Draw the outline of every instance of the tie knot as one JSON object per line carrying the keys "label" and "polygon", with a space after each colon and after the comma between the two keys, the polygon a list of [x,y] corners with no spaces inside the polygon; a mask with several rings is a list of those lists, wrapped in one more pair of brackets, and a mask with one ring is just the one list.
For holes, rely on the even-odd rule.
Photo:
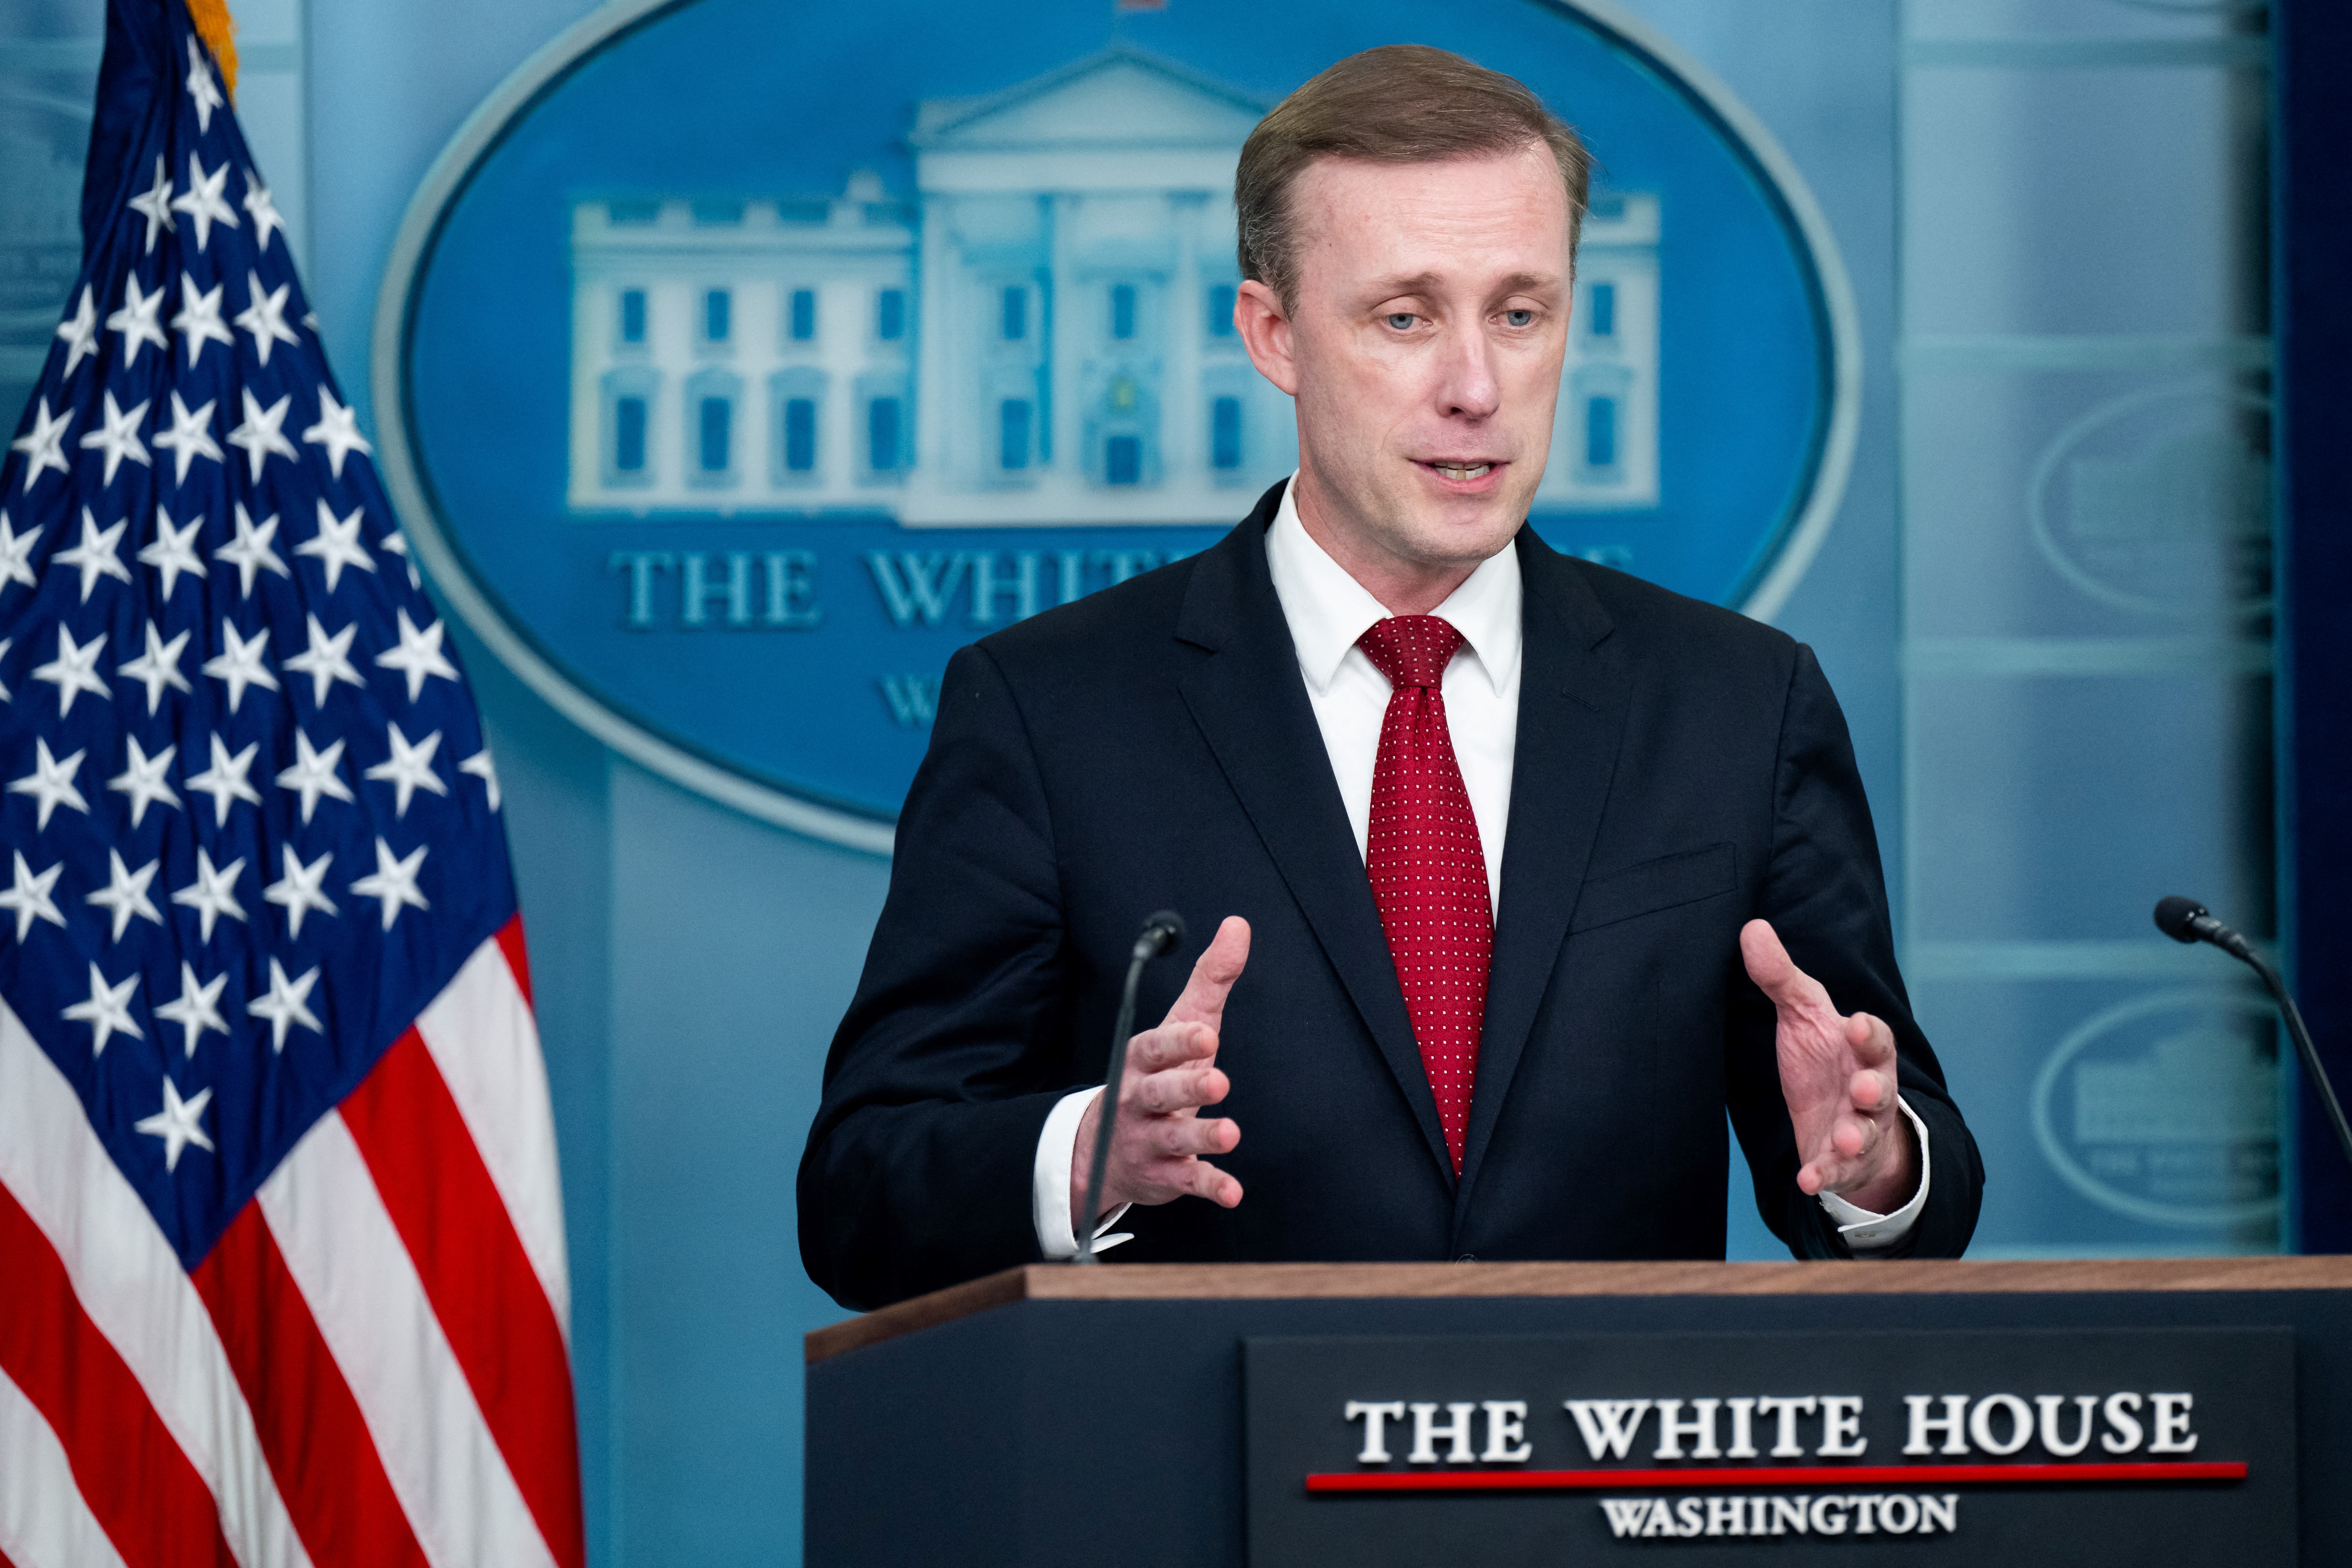
{"label": "tie knot", "polygon": [[1392,687],[1439,688],[1450,659],[1465,640],[1461,633],[1446,621],[1433,616],[1395,616],[1377,622],[1360,637],[1358,643],[1376,668],[1389,679]]}

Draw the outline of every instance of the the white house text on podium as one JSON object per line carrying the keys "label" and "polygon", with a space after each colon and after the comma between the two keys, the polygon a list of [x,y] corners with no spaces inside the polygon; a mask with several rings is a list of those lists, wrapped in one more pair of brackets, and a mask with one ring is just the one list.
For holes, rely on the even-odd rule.
{"label": "the white house text on podium", "polygon": [[[575,512],[884,514],[909,527],[1228,522],[1297,461],[1289,401],[1253,370],[1231,325],[1236,270],[1232,183],[1239,148],[1266,105],[1185,68],[1117,48],[984,99],[926,100],[914,107],[912,200],[861,170],[839,195],[802,199],[664,194],[575,205],[569,504]],[[1659,203],[1654,195],[1601,194],[1587,221],[1552,454],[1537,511],[1654,507],[1658,494]]]}

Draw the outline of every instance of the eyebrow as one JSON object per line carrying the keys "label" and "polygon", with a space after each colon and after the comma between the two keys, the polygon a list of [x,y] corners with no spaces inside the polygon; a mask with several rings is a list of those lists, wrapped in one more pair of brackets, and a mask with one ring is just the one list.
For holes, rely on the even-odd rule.
{"label": "eyebrow", "polygon": [[[1376,279],[1365,289],[1367,296],[1377,300],[1406,296],[1424,295],[1433,291],[1442,280],[1436,273],[1424,272],[1412,276]],[[1502,280],[1501,292],[1559,287],[1563,279],[1558,275],[1522,272],[1510,275]]]}

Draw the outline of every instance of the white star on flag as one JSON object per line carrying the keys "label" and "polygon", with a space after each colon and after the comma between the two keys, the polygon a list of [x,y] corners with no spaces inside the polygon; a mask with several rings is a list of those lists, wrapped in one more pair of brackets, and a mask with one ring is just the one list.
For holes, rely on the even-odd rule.
{"label": "white star on flag", "polygon": [[228,444],[246,450],[249,463],[249,481],[257,484],[267,458],[273,453],[290,460],[299,460],[299,453],[279,429],[290,406],[290,395],[281,395],[276,403],[264,411],[249,389],[240,389],[245,418],[227,434]]}
{"label": "white star on flag", "polygon": [[84,449],[100,449],[105,464],[102,486],[111,483],[121,462],[128,459],[148,467],[152,460],[138,431],[152,400],[142,402],[127,412],[119,409],[110,389],[103,394],[102,427],[84,434],[78,444]]}
{"label": "white star on flag", "polygon": [[259,742],[248,742],[242,752],[231,757],[217,731],[208,736],[212,764],[206,771],[188,777],[185,782],[190,792],[212,795],[215,806],[215,826],[225,826],[232,801],[241,800],[259,806],[262,799],[247,778]]}
{"label": "white star on flag", "polygon": [[172,902],[196,910],[200,923],[200,941],[210,942],[217,918],[225,915],[243,923],[247,916],[235,896],[234,885],[245,866],[242,857],[216,870],[205,848],[197,848],[196,881],[172,893]]}
{"label": "white star on flag", "polygon": [[142,195],[130,198],[129,206],[146,219],[144,253],[152,254],[160,229],[176,233],[176,223],[171,213],[173,186],[163,158],[159,155],[155,163],[155,180],[153,185]]}
{"label": "white star on flag", "polygon": [[189,72],[184,83],[198,114],[200,132],[208,134],[210,115],[214,110],[225,107],[226,100],[199,51],[196,42],[193,38],[188,41]]}
{"label": "white star on flag", "polygon": [[372,456],[373,447],[358,433],[355,411],[339,403],[331,389],[322,384],[319,389],[320,411],[319,420],[301,433],[305,443],[325,445],[334,478],[341,479],[345,457],[353,450]]}
{"label": "white star on flag", "polygon": [[308,826],[321,795],[347,803],[355,803],[355,798],[337,772],[347,742],[338,737],[322,752],[314,747],[306,731],[296,729],[298,757],[296,764],[277,773],[276,783],[281,787],[297,792],[300,797],[301,821]]}
{"label": "white star on flag", "polygon": [[110,701],[110,694],[103,679],[96,675],[95,668],[108,637],[102,633],[89,644],[77,645],[62,620],[58,624],[58,651],[57,658],[32,670],[33,678],[58,687],[60,719],[69,714],[78,692],[89,691]]}
{"label": "white star on flag", "polygon": [[107,317],[107,329],[120,332],[123,338],[125,368],[135,365],[142,344],[150,342],[168,353],[168,338],[156,319],[166,296],[161,286],[152,294],[143,294],[136,273],[126,276],[124,306]]}
{"label": "white star on flag", "polygon": [[134,1123],[134,1131],[164,1140],[167,1173],[175,1171],[177,1159],[190,1144],[215,1152],[215,1146],[199,1123],[214,1091],[209,1086],[183,1102],[172,1079],[167,1076],[163,1079],[163,1109]]}
{"label": "white star on flag", "polygon": [[204,662],[201,672],[224,681],[228,689],[228,708],[233,715],[237,710],[248,687],[257,685],[273,691],[281,689],[280,683],[262,661],[270,632],[266,626],[248,641],[241,637],[232,622],[223,618],[223,636],[227,651]]}
{"label": "white star on flag", "polygon": [[235,540],[215,549],[215,557],[237,566],[240,575],[240,598],[250,598],[256,572],[265,569],[285,578],[292,575],[284,562],[270,547],[280,520],[275,514],[255,526],[242,501],[234,504]]}
{"label": "white star on flag", "polygon": [[136,736],[126,736],[127,760],[125,771],[109,781],[106,787],[129,796],[128,808],[134,829],[142,824],[147,805],[159,803],[178,810],[181,805],[180,798],[163,776],[176,755],[177,745],[168,746],[152,758],[147,756]]}
{"label": "white star on flag", "polygon": [[285,907],[289,936],[299,938],[305,913],[313,909],[331,917],[339,915],[339,909],[320,889],[333,855],[323,853],[314,864],[305,867],[289,844],[282,847],[284,877],[265,888],[265,900]]}
{"label": "white star on flag", "polygon": [[403,905],[428,910],[429,903],[417,887],[417,875],[428,848],[422,844],[404,859],[394,857],[384,839],[379,836],[375,842],[378,870],[350,884],[352,893],[381,900],[383,931],[390,931]]}
{"label": "white star on flag", "polygon": [[457,765],[461,773],[480,778],[485,784],[488,806],[494,812],[500,808],[499,786],[491,753],[487,748],[464,760]]}
{"label": "white star on flag", "polygon": [[445,627],[437,619],[421,633],[412,623],[404,606],[395,611],[399,646],[376,656],[375,665],[401,671],[406,678],[408,697],[412,704],[418,700],[429,675],[457,681],[457,672],[442,652]]}
{"label": "white star on flag", "polygon": [[192,634],[184,629],[166,644],[152,617],[145,626],[145,650],[142,655],[118,667],[118,674],[142,682],[146,687],[149,714],[156,712],[163,689],[169,687],[188,694],[193,689],[178,668],[178,661]]}
{"label": "white star on flag", "polygon": [[314,707],[323,707],[337,679],[364,689],[365,682],[347,656],[358,628],[355,621],[330,637],[314,614],[307,616],[308,649],[283,660],[283,668],[291,672],[309,675],[313,682]]}
{"label": "white star on flag", "polygon": [[239,226],[234,209],[224,198],[224,188],[230,166],[226,160],[210,175],[205,174],[198,155],[193,151],[189,153],[190,183],[188,190],[171,203],[173,210],[190,215],[194,224],[199,254],[206,249],[214,222],[232,230]]}
{"label": "white star on flag", "polygon": [[441,732],[436,731],[412,746],[395,721],[387,725],[387,738],[392,752],[387,761],[366,769],[362,775],[366,780],[391,783],[396,789],[395,817],[404,817],[415,790],[422,788],[446,797],[448,788],[430,765],[441,740]]}
{"label": "white star on flag", "polygon": [[37,586],[37,579],[28,564],[35,544],[45,525],[37,523],[22,533],[16,532],[11,525],[5,509],[0,509],[0,586],[13,581],[27,586]]}
{"label": "white star on flag", "polygon": [[25,472],[24,490],[29,492],[38,475],[49,468],[65,474],[70,470],[63,450],[65,432],[72,418],[72,409],[62,409],[53,419],[49,413],[47,401],[45,395],[37,400],[33,427],[29,433],[12,441],[11,449],[26,453],[28,459]]}
{"label": "white star on flag", "polygon": [[246,172],[246,194],[241,204],[253,221],[258,248],[266,253],[275,231],[285,226],[283,218],[274,206],[270,191],[251,170]]}
{"label": "white star on flag", "polygon": [[55,807],[61,803],[87,816],[88,804],[71,781],[87,752],[79,749],[61,761],[53,757],[45,738],[36,736],[36,771],[6,784],[6,793],[32,795],[37,802],[37,831],[45,830]]}
{"label": "white star on flag", "polygon": [[186,407],[177,389],[172,392],[172,428],[152,437],[155,447],[173,452],[175,463],[174,484],[184,484],[189,465],[198,456],[218,462],[224,461],[224,451],[210,435],[209,425],[216,402],[208,401],[192,414]]}
{"label": "white star on flag", "polygon": [[160,868],[160,859],[152,859],[137,872],[130,871],[118,850],[110,848],[110,886],[86,895],[86,902],[109,910],[112,917],[111,941],[120,942],[132,918],[139,917],[162,925],[163,916],[146,891]]}
{"label": "white star on flag", "polygon": [[160,597],[168,602],[182,572],[202,578],[209,574],[194,550],[193,541],[202,527],[203,518],[192,519],[184,527],[175,528],[169,515],[159,508],[156,516],[156,541],[140,549],[135,557],[140,563],[155,567],[163,576]]}
{"label": "white star on flag", "polygon": [[191,276],[184,272],[181,279],[183,309],[171,321],[172,328],[183,332],[188,365],[192,367],[196,363],[205,342],[216,342],[234,347],[235,338],[221,317],[224,285],[216,284],[208,291],[199,293]]}
{"label": "white star on flag", "polygon": [[154,1016],[164,1022],[179,1024],[184,1029],[184,1056],[193,1058],[203,1032],[208,1029],[227,1034],[227,1026],[216,1005],[228,979],[226,973],[215,976],[211,982],[199,984],[191,964],[183,959],[181,965],[182,994],[177,1000],[154,1006]]}
{"label": "white star on flag", "polygon": [[64,862],[51,866],[46,872],[33,874],[21,849],[14,854],[14,887],[0,893],[0,910],[13,910],[16,920],[16,940],[21,947],[37,918],[63,928],[67,922],[51,898],[51,890],[60,876]]}
{"label": "white star on flag", "polygon": [[99,577],[104,575],[128,584],[132,579],[118,555],[118,542],[127,527],[127,518],[100,531],[89,507],[81,508],[82,535],[79,545],[56,552],[52,565],[76,566],[80,574],[80,602],[87,604]]}
{"label": "white star on flag", "polygon": [[67,1021],[87,1023],[92,1027],[92,1057],[101,1056],[111,1035],[118,1032],[143,1040],[143,1032],[131,1015],[129,1000],[140,979],[136,972],[118,984],[110,985],[95,960],[89,963],[89,999],[63,1008],[61,1015]]}
{"label": "white star on flag", "polygon": [[75,313],[60,322],[54,334],[68,345],[68,356],[63,377],[69,380],[82,358],[95,356],[98,347],[99,331],[92,288],[85,283]]}
{"label": "white star on flag", "polygon": [[374,561],[358,539],[364,509],[354,508],[348,517],[339,520],[322,497],[316,501],[318,531],[313,539],[295,547],[295,554],[313,556],[321,562],[330,595],[339,586],[341,573],[347,564],[374,573]]}
{"label": "white star on flag", "polygon": [[234,319],[236,324],[254,336],[257,355],[264,367],[268,363],[273,342],[299,343],[299,338],[286,325],[282,315],[291,286],[280,285],[274,292],[264,294],[257,273],[248,270],[248,306]]}
{"label": "white star on flag", "polygon": [[323,1033],[323,1026],[306,1004],[320,973],[316,965],[298,979],[289,982],[276,956],[269,958],[270,984],[268,994],[247,1003],[247,1014],[263,1018],[271,1024],[273,1050],[281,1054],[289,1027],[296,1023],[313,1032]]}

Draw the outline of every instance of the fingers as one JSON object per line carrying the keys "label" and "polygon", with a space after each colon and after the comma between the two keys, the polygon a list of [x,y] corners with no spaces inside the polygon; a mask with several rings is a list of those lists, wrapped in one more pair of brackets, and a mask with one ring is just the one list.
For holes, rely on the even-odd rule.
{"label": "fingers", "polygon": [[1190,1063],[1214,1058],[1219,1040],[1215,1029],[1196,1023],[1175,1023],[1139,1034],[1130,1040],[1126,1070],[1130,1077],[1164,1072]]}
{"label": "fingers", "polygon": [[1779,1008],[1819,1009],[1829,1007],[1828,993],[1819,983],[1796,966],[1769,922],[1760,919],[1749,921],[1739,933],[1743,962],[1750,978]]}
{"label": "fingers", "polygon": [[1230,1090],[1230,1081],[1224,1073],[1213,1067],[1172,1068],[1137,1079],[1124,1103],[1148,1114],[1165,1115],[1220,1103]]}
{"label": "fingers", "polygon": [[1895,1043],[1890,1028],[1881,1020],[1868,1014],[1858,1013],[1846,1019],[1844,1024],[1845,1038],[1859,1061],[1869,1067],[1891,1066],[1896,1056]]}
{"label": "fingers", "polygon": [[1223,1009],[1231,988],[1244,971],[1249,952],[1251,932],[1245,919],[1230,915],[1222,921],[1213,938],[1197,960],[1184,989],[1165,1017],[1164,1024],[1183,1022],[1205,1024],[1213,1029],[1221,1025]]}
{"label": "fingers", "polygon": [[1172,1160],[1228,1153],[1240,1142],[1239,1126],[1230,1120],[1185,1117],[1157,1119],[1144,1125],[1142,1134],[1160,1153]]}

